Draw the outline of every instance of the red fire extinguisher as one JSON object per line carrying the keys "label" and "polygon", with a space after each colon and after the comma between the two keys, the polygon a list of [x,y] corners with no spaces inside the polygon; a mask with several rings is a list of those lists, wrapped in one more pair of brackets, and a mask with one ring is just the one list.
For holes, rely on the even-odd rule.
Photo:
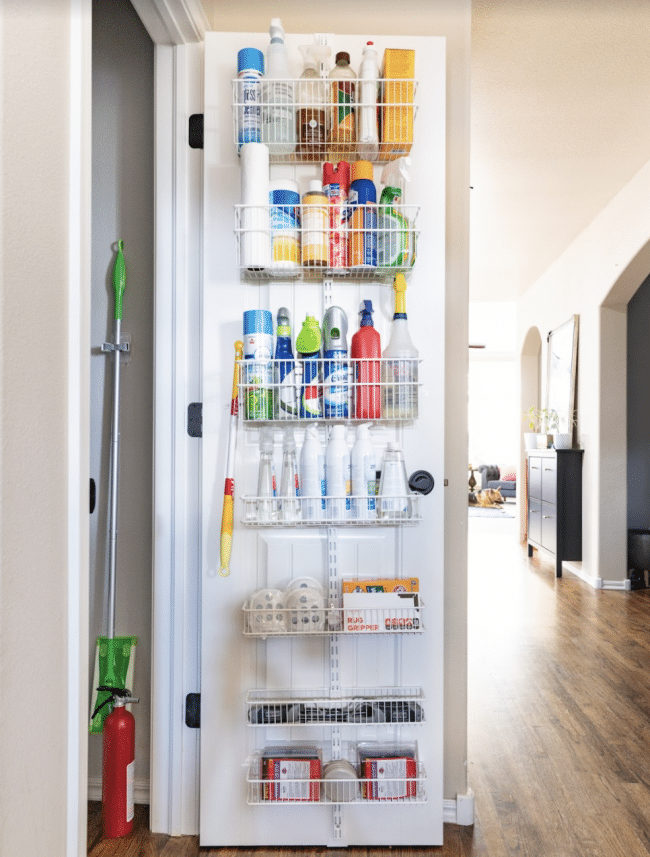
{"label": "red fire extinguisher", "polygon": [[114,706],[112,711],[106,718],[103,725],[103,760],[102,805],[104,832],[105,838],[117,838],[129,835],[132,831],[134,814],[135,718],[125,707],[128,703],[139,703],[139,699],[131,697],[131,690],[102,686],[97,690],[109,692],[113,695],[102,704],[112,701]]}

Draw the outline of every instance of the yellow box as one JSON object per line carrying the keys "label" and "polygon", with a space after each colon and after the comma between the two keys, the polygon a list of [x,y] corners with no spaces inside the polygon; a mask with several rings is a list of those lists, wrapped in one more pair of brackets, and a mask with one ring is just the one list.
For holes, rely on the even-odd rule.
{"label": "yellow box", "polygon": [[381,76],[383,80],[381,88],[380,135],[380,160],[393,160],[408,154],[411,150],[413,139],[414,100],[415,84],[415,51],[408,49],[385,49],[382,65]]}
{"label": "yellow box", "polygon": [[376,578],[372,579],[346,579],[342,580],[342,593],[363,592],[367,593],[376,592],[393,592],[402,593],[419,591],[419,578],[411,578],[399,579]]}

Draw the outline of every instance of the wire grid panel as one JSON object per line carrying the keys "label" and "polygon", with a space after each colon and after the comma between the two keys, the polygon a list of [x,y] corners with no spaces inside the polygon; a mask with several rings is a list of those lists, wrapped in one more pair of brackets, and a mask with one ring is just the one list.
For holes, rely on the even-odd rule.
{"label": "wire grid panel", "polygon": [[306,496],[276,497],[242,496],[243,516],[240,522],[247,527],[271,527],[314,528],[331,526],[342,527],[413,526],[420,522],[419,503],[421,495],[416,492],[398,496],[386,495]]}
{"label": "wire grid panel", "polygon": [[376,687],[372,688],[342,688],[338,694],[327,688],[314,689],[250,690],[246,695],[247,723],[251,726],[289,725],[368,724],[421,724],[425,722],[424,695],[420,687]]}
{"label": "wire grid panel", "polygon": [[341,356],[330,359],[247,359],[239,361],[239,416],[246,423],[259,423],[277,421],[287,423],[318,420],[337,421],[377,421],[400,422],[418,419],[420,359],[412,357],[358,358]]}
{"label": "wire grid panel", "polygon": [[247,780],[247,803],[251,805],[295,805],[311,806],[315,803],[338,804],[385,804],[398,805],[406,803],[413,804],[424,804],[427,800],[425,789],[426,773],[422,764],[413,759],[413,772],[405,776],[384,776],[348,778],[317,777],[290,778],[275,770],[271,773],[263,758],[254,757],[248,769]]}
{"label": "wire grid panel", "polygon": [[317,599],[300,607],[287,607],[281,597],[274,594],[269,601],[250,599],[243,605],[244,635],[258,638],[296,636],[327,636],[331,634],[352,635],[375,634],[391,634],[398,635],[422,633],[425,629],[420,612],[426,607],[418,596],[409,601],[411,606],[374,608],[340,608],[317,606],[323,602]]}
{"label": "wire grid panel", "polygon": [[397,273],[410,274],[415,263],[417,251],[419,206],[396,204],[367,204],[354,207],[329,203],[325,197],[320,204],[235,205],[235,231],[238,268],[243,279],[267,281],[273,279],[317,279],[328,277],[359,280],[392,278]]}
{"label": "wire grid panel", "polygon": [[[257,84],[239,79],[232,80],[233,144],[238,147],[242,141],[264,143],[269,147],[270,163],[318,162],[361,159],[384,162],[409,154],[413,141],[414,123],[418,108],[416,101],[418,81],[414,79],[377,79],[372,86],[355,86],[355,95],[349,107],[354,120],[351,129],[342,136],[338,128],[337,114],[340,108],[335,98],[331,98],[334,81],[320,78],[307,79],[266,80],[262,78]],[[363,111],[376,111],[378,132],[362,140],[358,139],[359,119]],[[364,100],[362,92],[377,92],[376,99]]]}

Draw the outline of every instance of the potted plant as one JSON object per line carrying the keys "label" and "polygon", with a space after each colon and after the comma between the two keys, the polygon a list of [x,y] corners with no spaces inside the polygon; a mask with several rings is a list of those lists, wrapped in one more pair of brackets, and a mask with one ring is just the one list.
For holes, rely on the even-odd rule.
{"label": "potted plant", "polygon": [[574,415],[568,420],[567,431],[559,432],[559,416],[556,411],[552,410],[549,413],[549,426],[553,433],[553,447],[556,449],[571,449],[573,444],[573,430],[577,423]]}
{"label": "potted plant", "polygon": [[548,432],[549,416],[547,409],[541,409],[531,406],[523,415],[527,421],[530,431],[524,433],[524,441],[525,449],[543,449],[548,448],[549,442]]}

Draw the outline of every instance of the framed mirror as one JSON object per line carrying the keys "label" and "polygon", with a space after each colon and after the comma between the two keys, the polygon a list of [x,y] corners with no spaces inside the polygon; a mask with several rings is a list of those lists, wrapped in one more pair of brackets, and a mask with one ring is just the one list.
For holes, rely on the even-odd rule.
{"label": "framed mirror", "polygon": [[555,410],[559,417],[559,433],[571,433],[575,442],[577,390],[578,323],[580,317],[574,314],[569,320],[548,334],[547,402],[546,406],[549,411]]}

